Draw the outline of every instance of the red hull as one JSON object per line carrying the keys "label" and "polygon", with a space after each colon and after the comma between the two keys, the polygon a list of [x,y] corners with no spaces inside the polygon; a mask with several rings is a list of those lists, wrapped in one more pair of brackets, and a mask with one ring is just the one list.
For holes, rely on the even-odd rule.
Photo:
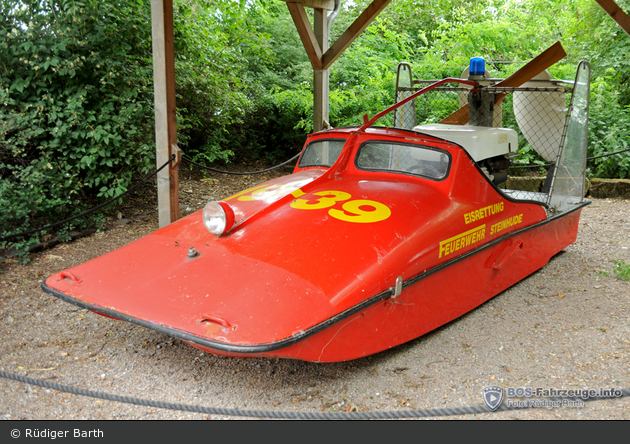
{"label": "red hull", "polygon": [[[408,131],[375,128],[359,133],[351,129],[317,133],[306,142],[344,145],[333,167],[296,167],[295,173],[239,193],[224,200],[234,209],[235,227],[219,238],[207,233],[199,211],[120,249],[46,279],[42,289],[73,304],[166,333],[214,354],[249,357],[265,356],[329,362],[356,359],[402,344],[461,316],[545,265],[551,257],[576,240],[581,204],[573,210],[548,219],[544,206],[534,201],[518,201],[498,190],[460,146]],[[360,160],[368,165],[384,152],[381,146],[419,147],[435,166],[427,172],[443,175],[435,178],[419,175],[415,165],[408,172],[373,170],[359,164],[361,148],[372,143],[380,150]],[[398,278],[404,283],[399,296],[393,290]],[[188,247],[193,247],[200,255],[187,258]]]}

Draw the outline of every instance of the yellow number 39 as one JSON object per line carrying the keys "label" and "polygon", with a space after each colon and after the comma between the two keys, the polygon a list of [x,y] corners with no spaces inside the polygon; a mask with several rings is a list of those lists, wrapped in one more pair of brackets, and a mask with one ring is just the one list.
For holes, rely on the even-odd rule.
{"label": "yellow number 39", "polygon": [[[372,223],[381,221],[390,217],[391,211],[388,207],[381,203],[370,200],[351,200],[342,204],[342,210],[335,209],[331,209],[327,212],[330,216],[339,220],[356,223]],[[352,197],[349,193],[331,190],[313,193],[314,196],[321,196],[315,202],[311,203],[309,199],[296,199],[289,205],[293,208],[306,210],[323,209],[334,206],[338,202],[346,201]],[[292,194],[296,197],[300,197],[304,195],[301,190],[297,190]]]}
{"label": "yellow number 39", "polygon": [[[329,210],[329,215],[337,219],[349,222],[360,223],[372,223],[384,220],[390,217],[391,211],[388,207],[381,203],[369,200],[353,200],[345,203],[341,206],[344,211],[333,209]],[[366,207],[371,208],[368,210],[363,208]]]}

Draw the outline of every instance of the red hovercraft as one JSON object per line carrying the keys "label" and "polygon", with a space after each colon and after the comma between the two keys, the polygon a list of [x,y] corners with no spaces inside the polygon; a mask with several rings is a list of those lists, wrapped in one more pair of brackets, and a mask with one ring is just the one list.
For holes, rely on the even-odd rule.
{"label": "red hovercraft", "polygon": [[469,100],[470,125],[433,124],[407,129],[371,126],[379,118],[442,84],[454,82],[470,86],[471,95],[502,94],[474,79],[486,72],[473,63],[470,80],[445,79],[420,90],[358,127],[324,130],[309,136],[293,174],[259,184],[205,208],[125,246],[83,264],[50,276],[42,285],[43,290],[63,300],[106,316],[128,321],[180,339],[213,354],[238,357],[277,357],[326,362],[356,359],[405,343],[461,316],[544,266],[550,258],[575,241],[581,209],[590,202],[583,199],[590,71],[588,63],[580,63],[574,87],[559,147],[543,191],[520,191],[504,188],[509,160],[518,145],[516,131],[479,124],[487,100]]}

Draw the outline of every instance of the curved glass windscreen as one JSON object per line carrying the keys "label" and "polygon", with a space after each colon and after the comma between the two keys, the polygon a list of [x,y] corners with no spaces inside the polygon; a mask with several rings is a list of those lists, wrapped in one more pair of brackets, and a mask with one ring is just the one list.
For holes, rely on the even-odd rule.
{"label": "curved glass windscreen", "polygon": [[335,163],[339,156],[346,141],[346,139],[337,139],[335,140],[318,140],[308,144],[299,162],[299,167],[318,166],[330,167]]}
{"label": "curved glass windscreen", "polygon": [[590,64],[581,61],[577,71],[568,119],[568,124],[565,130],[563,148],[556,164],[555,175],[548,203],[557,212],[563,212],[573,208],[584,201],[585,188],[586,156],[587,147],[590,83]]}
{"label": "curved glass windscreen", "polygon": [[370,142],[362,146],[358,153],[356,164],[359,169],[370,170],[388,171],[425,177],[436,180],[444,179],[448,173],[450,162],[450,157],[446,152],[418,145],[414,145],[378,142]]}

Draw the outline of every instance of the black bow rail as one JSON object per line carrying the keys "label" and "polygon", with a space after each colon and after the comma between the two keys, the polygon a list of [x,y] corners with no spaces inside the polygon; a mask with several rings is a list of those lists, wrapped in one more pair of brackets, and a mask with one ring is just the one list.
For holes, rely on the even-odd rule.
{"label": "black bow rail", "polygon": [[[360,420],[420,418],[489,413],[536,408],[550,408],[545,406],[538,407],[534,406],[519,407],[503,404],[493,411],[486,406],[477,406],[434,409],[412,410],[399,410],[364,412],[309,412],[249,410],[230,408],[213,407],[165,402],[112,394],[75,387],[0,371],[0,377],[29,384],[73,394],[106,400],[156,408],[214,415],[242,417],[279,419],[320,420]],[[549,402],[557,402],[560,407],[564,401],[573,402],[617,399],[630,396],[630,389],[617,389],[621,393],[621,397],[611,398],[607,397],[571,398],[543,398]]]}

